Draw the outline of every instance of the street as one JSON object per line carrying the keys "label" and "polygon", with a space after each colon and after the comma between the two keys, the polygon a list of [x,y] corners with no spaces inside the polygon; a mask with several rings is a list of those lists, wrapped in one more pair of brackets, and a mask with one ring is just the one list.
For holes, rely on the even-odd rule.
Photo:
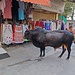
{"label": "street", "polygon": [[21,45],[11,46],[9,48],[5,47],[4,48],[8,53],[10,56],[9,58],[1,59],[0,62],[0,75],[75,75],[75,44],[72,45],[72,47],[71,56],[69,60],[66,60],[67,54],[67,50],[65,53],[62,57],[63,58],[58,58],[58,57],[61,53],[62,49],[60,48],[58,48],[55,52],[54,49],[51,47],[46,47],[46,56],[42,58],[39,57],[40,52],[39,48],[35,47],[32,43],[25,43]]}

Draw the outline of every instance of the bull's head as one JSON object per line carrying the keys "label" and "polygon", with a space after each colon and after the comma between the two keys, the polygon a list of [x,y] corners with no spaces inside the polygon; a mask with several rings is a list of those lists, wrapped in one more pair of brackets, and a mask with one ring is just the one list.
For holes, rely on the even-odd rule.
{"label": "bull's head", "polygon": [[31,40],[31,35],[29,30],[26,30],[24,34],[24,38],[30,40]]}

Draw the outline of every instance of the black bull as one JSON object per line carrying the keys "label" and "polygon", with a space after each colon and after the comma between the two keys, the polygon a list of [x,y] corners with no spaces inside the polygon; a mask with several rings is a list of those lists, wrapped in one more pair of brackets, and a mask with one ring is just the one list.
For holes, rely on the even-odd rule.
{"label": "black bull", "polygon": [[[63,57],[62,56],[66,50],[67,48],[68,53],[67,59],[69,59],[70,55],[72,42],[74,39],[74,37],[72,33],[66,30],[60,30],[50,31],[44,30],[40,28],[38,28],[34,30],[29,30],[31,31],[28,30],[26,31],[24,37],[27,39],[32,41],[33,45],[35,45],[35,46],[40,48],[40,57],[46,56],[45,55],[45,47],[48,46],[54,47],[54,49],[59,48],[61,45],[63,50],[62,51],[62,52],[59,57]],[[66,47],[66,48],[64,48],[64,44]]]}

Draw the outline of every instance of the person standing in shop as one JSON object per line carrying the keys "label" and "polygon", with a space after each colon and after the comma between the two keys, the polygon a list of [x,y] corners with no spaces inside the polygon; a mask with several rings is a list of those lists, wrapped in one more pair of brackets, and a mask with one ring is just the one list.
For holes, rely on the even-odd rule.
{"label": "person standing in shop", "polygon": [[74,44],[75,42],[75,31],[73,30],[73,26],[71,25],[72,26],[68,26],[70,27],[65,29],[69,31],[74,35]]}

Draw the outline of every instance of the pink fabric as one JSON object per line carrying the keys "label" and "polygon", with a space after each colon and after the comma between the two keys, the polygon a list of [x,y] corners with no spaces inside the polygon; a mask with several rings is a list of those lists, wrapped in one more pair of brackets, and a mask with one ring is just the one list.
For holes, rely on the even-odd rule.
{"label": "pink fabric", "polygon": [[5,8],[4,9],[3,18],[8,19],[12,19],[11,9],[12,5],[12,3],[11,5],[12,0],[5,0],[6,4]]}
{"label": "pink fabric", "polygon": [[3,17],[6,19],[12,19],[11,8],[9,7],[7,8],[5,8],[4,11]]}
{"label": "pink fabric", "polygon": [[2,11],[3,14],[4,12],[5,4],[5,0],[2,0],[0,3],[0,8]]}

